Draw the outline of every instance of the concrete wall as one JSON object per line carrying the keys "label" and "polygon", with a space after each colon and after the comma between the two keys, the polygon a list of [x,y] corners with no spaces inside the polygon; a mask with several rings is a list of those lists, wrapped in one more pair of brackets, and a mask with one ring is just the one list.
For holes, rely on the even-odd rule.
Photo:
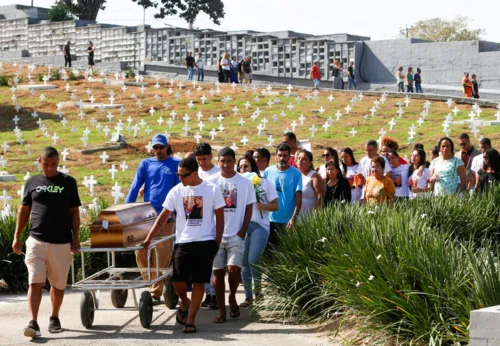
{"label": "concrete wall", "polygon": [[441,85],[460,86],[463,73],[467,71],[477,75],[482,88],[500,89],[500,51],[497,43],[475,41],[453,42],[425,42],[408,39],[393,40],[371,41],[363,42],[364,48],[364,53],[362,57],[361,74],[366,81],[373,83],[386,83],[397,82],[394,76],[399,66],[403,66],[406,72],[407,66],[418,67],[422,68],[422,78],[424,83]]}

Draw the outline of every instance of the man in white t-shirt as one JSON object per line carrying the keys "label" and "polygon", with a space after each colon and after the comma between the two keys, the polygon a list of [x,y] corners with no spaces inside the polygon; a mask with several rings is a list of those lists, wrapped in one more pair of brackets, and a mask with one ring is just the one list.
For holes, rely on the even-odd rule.
{"label": "man in white t-shirt", "polygon": [[[363,189],[361,196],[364,196],[364,187],[366,183],[366,179],[371,175],[371,160],[379,156],[378,149],[378,143],[374,140],[368,140],[365,145],[365,152],[366,156],[362,158],[359,162],[358,170],[354,180],[360,183],[356,184]],[[388,160],[383,156],[385,162],[384,175],[388,177],[388,178],[392,178],[392,169]]]}
{"label": "man in white t-shirt", "polygon": [[213,323],[223,323],[226,321],[224,269],[228,267],[230,293],[228,298],[230,307],[230,316],[237,319],[240,315],[240,310],[235,295],[240,282],[246,234],[252,215],[253,205],[256,201],[255,191],[251,181],[235,171],[235,167],[236,159],[234,150],[228,147],[224,147],[218,154],[218,161],[221,172],[209,178],[208,181],[217,185],[220,189],[224,198],[225,203],[224,212],[224,232],[221,244],[213,263],[214,279],[214,284],[219,310],[219,315],[214,318]]}
{"label": "man in white t-shirt", "polygon": [[[180,179],[181,183],[172,188],[168,194],[163,205],[163,209],[143,243],[146,252],[152,240],[160,231],[172,212],[176,211],[176,241],[174,259],[173,281],[175,290],[181,301],[176,317],[177,323],[184,325],[183,333],[196,333],[195,321],[204,293],[204,284],[210,281],[213,260],[218,252],[224,231],[224,200],[218,186],[203,180],[198,176],[198,164],[194,158],[186,158],[180,161],[177,173]],[[192,289],[191,300],[187,296],[187,281],[191,275]]]}
{"label": "man in white t-shirt", "polygon": [[482,169],[484,163],[483,158],[483,156],[486,150],[492,148],[491,140],[488,138],[482,138],[480,141],[480,149],[482,153],[481,155],[478,155],[474,157],[471,165],[471,169],[474,173],[471,177],[469,184],[469,190],[473,190],[475,186],[476,181],[479,179],[479,175],[476,173],[481,169]]}
{"label": "man in white t-shirt", "polygon": [[[194,153],[199,166],[198,173],[199,177],[204,180],[208,179],[211,176],[216,174],[220,172],[219,166],[213,164],[212,161],[213,156],[211,147],[209,143],[204,142],[196,145]],[[201,307],[208,307],[212,310],[218,309],[216,296],[215,295],[215,290],[213,286],[213,274],[209,283],[205,284],[205,291],[206,295],[205,299],[202,303]]]}

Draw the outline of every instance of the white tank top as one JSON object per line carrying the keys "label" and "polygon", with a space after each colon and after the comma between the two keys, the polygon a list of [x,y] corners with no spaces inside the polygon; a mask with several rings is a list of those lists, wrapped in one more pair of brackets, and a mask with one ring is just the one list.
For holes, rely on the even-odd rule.
{"label": "white tank top", "polygon": [[303,184],[302,193],[302,202],[301,215],[306,215],[314,209],[316,204],[317,198],[314,189],[312,185],[312,181],[311,177],[316,171],[312,170],[306,175],[302,175],[302,186]]}

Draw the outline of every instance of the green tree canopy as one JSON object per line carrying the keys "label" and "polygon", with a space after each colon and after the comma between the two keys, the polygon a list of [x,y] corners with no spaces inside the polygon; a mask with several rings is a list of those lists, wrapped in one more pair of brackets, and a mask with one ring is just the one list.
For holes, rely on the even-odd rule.
{"label": "green tree canopy", "polygon": [[68,8],[65,4],[60,2],[56,2],[48,11],[48,19],[52,22],[66,21],[75,19],[75,18],[71,13]]}
{"label": "green tree canopy", "polygon": [[155,18],[164,18],[171,15],[176,15],[184,19],[189,23],[191,27],[200,12],[203,12],[207,14],[215,24],[220,24],[220,19],[225,16],[223,0],[131,0],[146,8],[152,7],[155,8],[159,8],[159,12],[155,14]]}
{"label": "green tree canopy", "polygon": [[406,37],[441,42],[459,41],[480,40],[485,31],[482,29],[475,29],[469,28],[468,21],[469,23],[469,18],[465,17],[458,17],[453,20],[445,20],[441,18],[434,18],[426,20],[420,20],[407,29],[401,31],[401,35]]}
{"label": "green tree canopy", "polygon": [[95,21],[97,17],[99,10],[104,10],[105,8],[104,4],[106,3],[106,0],[58,0],[57,2],[65,5],[69,11],[71,13],[77,17],[81,20],[91,20]]}

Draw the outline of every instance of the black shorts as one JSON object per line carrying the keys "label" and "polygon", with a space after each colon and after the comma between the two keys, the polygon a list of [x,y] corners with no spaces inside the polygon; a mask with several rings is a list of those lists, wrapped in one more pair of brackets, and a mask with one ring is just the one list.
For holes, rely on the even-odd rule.
{"label": "black shorts", "polygon": [[215,240],[211,240],[206,241],[176,244],[175,246],[173,275],[172,280],[175,282],[187,282],[190,275],[191,275],[193,283],[209,283],[212,272],[212,267],[213,261],[219,249],[219,246]]}
{"label": "black shorts", "polygon": [[88,59],[88,65],[93,66],[95,65],[94,61],[94,57],[89,56]]}

